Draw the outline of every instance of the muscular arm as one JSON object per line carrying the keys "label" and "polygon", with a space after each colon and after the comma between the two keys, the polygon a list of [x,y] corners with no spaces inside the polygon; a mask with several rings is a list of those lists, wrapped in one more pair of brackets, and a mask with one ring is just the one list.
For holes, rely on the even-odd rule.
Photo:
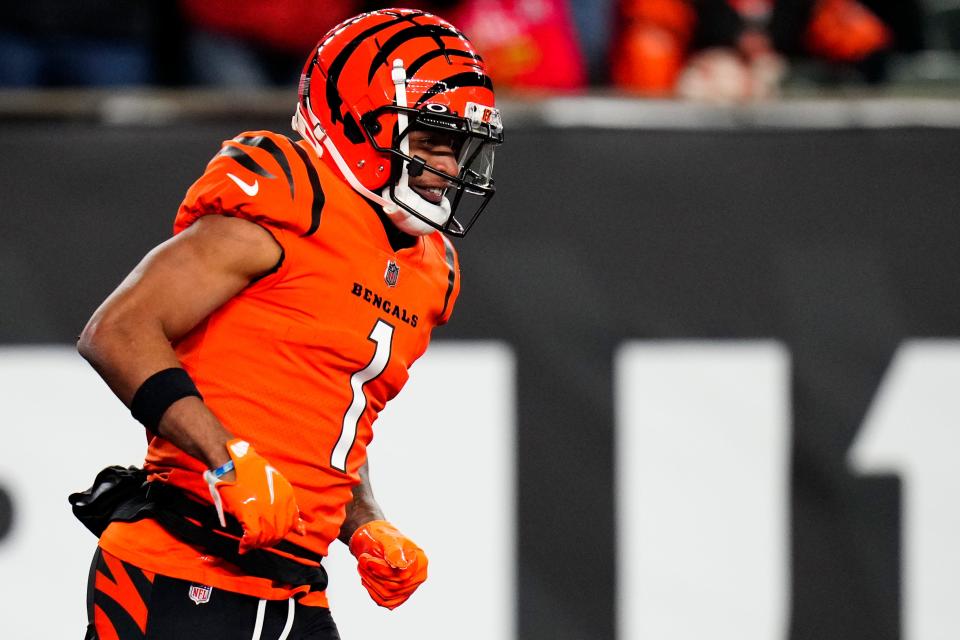
{"label": "muscular arm", "polygon": [[[266,229],[242,219],[207,215],[181,233],[152,250],[95,312],[80,335],[78,349],[122,401],[129,406],[135,391],[154,372],[181,365],[170,343],[186,334],[212,312],[247,286],[253,278],[275,267],[283,252]],[[186,397],[174,402],[164,414],[158,426],[159,434],[187,453],[215,468],[230,459],[224,445],[232,436],[198,398]]]}
{"label": "muscular arm", "polygon": [[357,528],[368,522],[385,519],[383,513],[374,497],[369,476],[369,463],[365,463],[359,470],[360,483],[353,487],[353,497],[346,509],[346,516],[341,528],[338,538],[345,544],[349,544],[349,540]]}

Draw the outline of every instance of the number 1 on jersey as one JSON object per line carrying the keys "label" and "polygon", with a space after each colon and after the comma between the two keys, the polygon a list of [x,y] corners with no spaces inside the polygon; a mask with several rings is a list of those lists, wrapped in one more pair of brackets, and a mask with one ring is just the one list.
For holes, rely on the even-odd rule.
{"label": "number 1 on jersey", "polygon": [[345,472],[349,454],[355,440],[359,421],[367,405],[367,399],[364,392],[364,385],[382,374],[386,367],[391,354],[394,327],[379,318],[367,339],[377,344],[372,358],[368,365],[351,376],[352,401],[344,415],[340,436],[331,454],[331,466],[340,471]]}

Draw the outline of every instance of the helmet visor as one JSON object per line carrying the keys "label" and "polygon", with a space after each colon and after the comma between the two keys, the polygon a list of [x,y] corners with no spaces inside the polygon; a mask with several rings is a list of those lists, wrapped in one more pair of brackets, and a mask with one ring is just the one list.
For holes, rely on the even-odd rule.
{"label": "helmet visor", "polygon": [[459,173],[455,180],[451,180],[443,195],[451,204],[451,217],[446,231],[454,235],[463,235],[473,224],[495,191],[494,182],[492,177],[496,143],[480,138],[470,136],[464,142],[458,157]]}

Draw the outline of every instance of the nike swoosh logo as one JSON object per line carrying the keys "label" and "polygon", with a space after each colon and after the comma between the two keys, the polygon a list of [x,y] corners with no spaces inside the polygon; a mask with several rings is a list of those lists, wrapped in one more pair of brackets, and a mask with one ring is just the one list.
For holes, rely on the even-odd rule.
{"label": "nike swoosh logo", "polygon": [[248,196],[252,197],[258,194],[259,188],[258,179],[255,179],[253,183],[247,183],[238,177],[231,173],[227,173],[226,175],[235,182],[240,189]]}

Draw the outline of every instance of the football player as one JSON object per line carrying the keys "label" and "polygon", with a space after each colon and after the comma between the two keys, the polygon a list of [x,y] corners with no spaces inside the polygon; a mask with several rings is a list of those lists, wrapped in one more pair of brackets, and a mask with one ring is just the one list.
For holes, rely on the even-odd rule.
{"label": "football player", "polygon": [[146,430],[148,445],[143,469],[105,469],[89,491],[71,497],[76,514],[101,537],[90,575],[88,638],[295,638],[338,639],[327,604],[322,559],[337,538],[357,557],[360,581],[377,604],[391,609],[403,603],[427,577],[426,553],[387,521],[370,488],[366,454],[376,416],[406,383],[409,368],[426,350],[433,328],[448,321],[460,290],[458,256],[448,236],[465,236],[493,194],[493,155],[504,134],[484,62],[464,35],[442,19],[419,11],[398,9],[366,13],[334,27],[318,44],[303,68],[293,122],[300,141],[269,131],[248,131],[224,142],[178,208],[172,238],[153,249],[91,317],[77,347]]}

